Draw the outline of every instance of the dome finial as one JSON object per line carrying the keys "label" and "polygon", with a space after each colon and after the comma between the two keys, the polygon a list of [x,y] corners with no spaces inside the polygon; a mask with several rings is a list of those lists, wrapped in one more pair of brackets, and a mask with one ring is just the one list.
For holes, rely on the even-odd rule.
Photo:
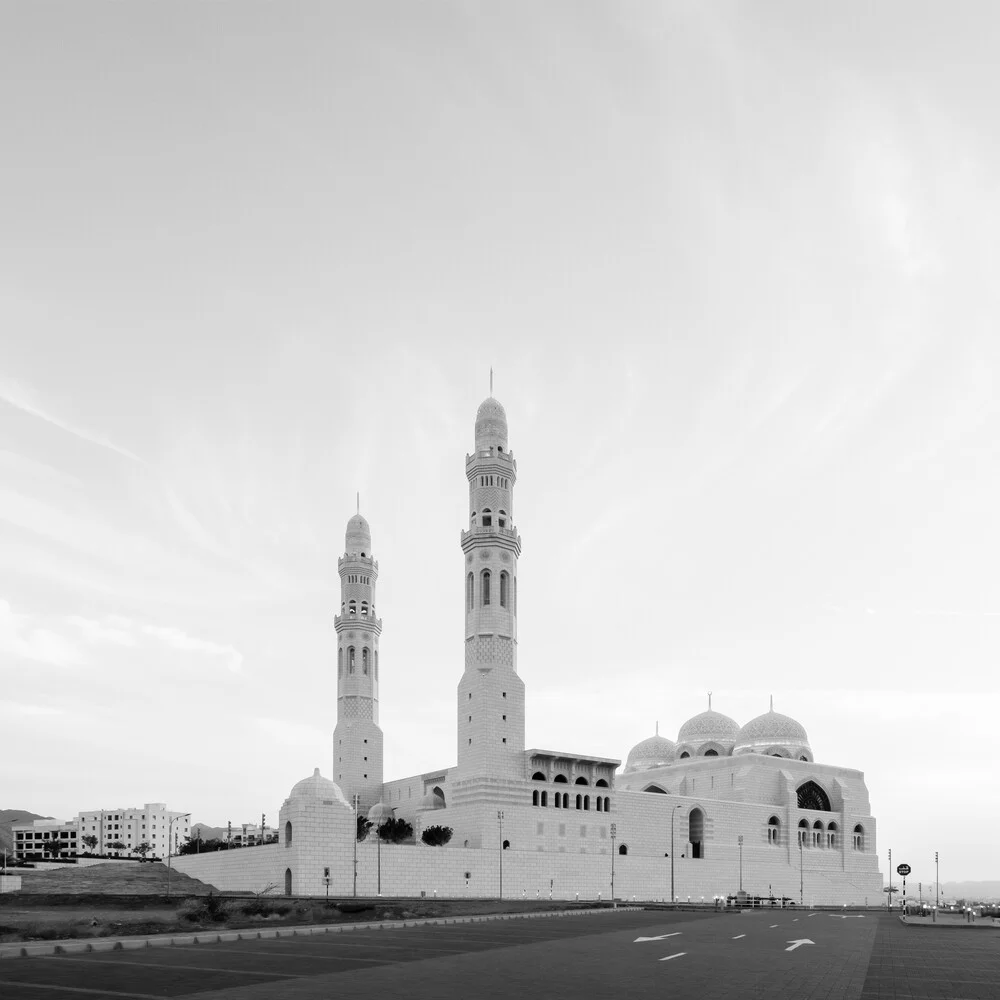
{"label": "dome finial", "polygon": [[491,365],[490,370],[490,396],[493,397],[493,369]]}
{"label": "dome finial", "polygon": [[773,706],[773,695],[774,694],[770,695],[770,709],[768,709],[772,712],[774,711]]}
{"label": "dome finial", "polygon": [[710,690],[708,693],[708,708],[710,712],[712,707],[711,705],[712,693]]}
{"label": "dome finial", "polygon": [[655,724],[655,735],[659,736],[658,729],[658,720]]}

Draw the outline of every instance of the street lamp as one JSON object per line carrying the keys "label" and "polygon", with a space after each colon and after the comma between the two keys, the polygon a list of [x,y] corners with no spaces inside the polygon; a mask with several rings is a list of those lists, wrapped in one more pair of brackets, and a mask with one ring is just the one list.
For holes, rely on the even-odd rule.
{"label": "street lamp", "polygon": [[936,882],[936,906],[940,906],[939,893],[940,884],[939,881],[939,856],[938,851],[935,851]]}
{"label": "street lamp", "polygon": [[671,867],[671,902],[673,906],[675,899],[675,889],[674,842],[674,819],[676,810],[683,808],[682,803],[674,806],[671,812],[671,849],[670,853]]}
{"label": "street lamp", "polygon": [[191,814],[189,813],[176,816],[171,816],[168,822],[168,868],[167,895],[169,899],[171,892],[172,850],[173,845],[172,834],[172,825],[175,819],[190,818]]}
{"label": "street lamp", "polygon": [[615,846],[617,824],[613,821],[610,826],[610,830],[612,846],[611,857],[611,893],[613,908],[616,908],[616,904],[614,890],[614,875],[615,855],[616,851]]}
{"label": "street lamp", "polygon": [[742,834],[738,836],[739,854],[739,891],[743,892],[742,875],[742,859],[743,843],[744,839]]}
{"label": "street lamp", "polygon": [[804,883],[803,854],[804,832],[801,828],[798,832],[799,840],[800,862],[800,906],[804,904]]}
{"label": "street lamp", "polygon": [[499,830],[499,899],[502,900],[503,876],[503,835],[502,828],[504,813],[498,810],[497,814]]}

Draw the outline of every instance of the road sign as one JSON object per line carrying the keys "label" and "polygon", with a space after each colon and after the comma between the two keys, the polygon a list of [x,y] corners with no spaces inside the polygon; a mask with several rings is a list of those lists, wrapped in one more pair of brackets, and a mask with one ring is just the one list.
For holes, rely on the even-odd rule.
{"label": "road sign", "polygon": [[898,875],[905,877],[911,873],[911,867],[907,864],[903,863],[898,865],[896,870]]}

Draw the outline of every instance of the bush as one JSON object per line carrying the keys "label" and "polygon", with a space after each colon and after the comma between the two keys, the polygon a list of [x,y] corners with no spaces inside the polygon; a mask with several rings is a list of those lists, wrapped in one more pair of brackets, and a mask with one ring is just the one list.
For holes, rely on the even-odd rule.
{"label": "bush", "polygon": [[426,828],[423,832],[421,838],[422,842],[430,846],[444,846],[451,840],[453,833],[453,829],[449,827],[438,825],[433,825]]}
{"label": "bush", "polygon": [[413,826],[403,818],[390,818],[380,825],[378,829],[378,835],[383,842],[398,844],[413,837]]}

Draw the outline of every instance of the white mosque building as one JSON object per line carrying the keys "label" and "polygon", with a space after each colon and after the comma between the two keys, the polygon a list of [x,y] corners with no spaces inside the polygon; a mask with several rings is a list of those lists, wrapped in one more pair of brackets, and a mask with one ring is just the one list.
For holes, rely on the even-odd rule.
{"label": "white mosque building", "polygon": [[[517,670],[518,561],[522,543],[513,519],[517,465],[509,446],[505,408],[491,396],[480,405],[475,422],[475,449],[464,461],[469,488],[469,526],[462,532],[465,660],[456,695],[456,762],[437,770],[386,781],[383,772],[383,735],[378,723],[380,668],[376,588],[378,573],[369,525],[359,512],[349,520],[339,569],[342,603],[333,623],[337,634],[337,721],[333,739],[333,781],[316,772],[295,785],[279,811],[280,843],[247,851],[178,857],[175,866],[224,889],[282,888],[290,894],[490,896],[574,898],[707,899],[735,892],[740,878],[750,894],[783,896],[804,904],[879,904],[882,890],[873,818],[862,771],[816,761],[802,724],[771,709],[743,725],[710,707],[683,724],[674,741],[657,733],[633,746],[620,773],[621,760],[525,746],[525,684]],[[412,823],[417,843],[393,845],[356,840],[356,808],[377,822],[391,815]],[[419,834],[430,825],[448,826],[454,835],[444,848],[422,845]]]}

